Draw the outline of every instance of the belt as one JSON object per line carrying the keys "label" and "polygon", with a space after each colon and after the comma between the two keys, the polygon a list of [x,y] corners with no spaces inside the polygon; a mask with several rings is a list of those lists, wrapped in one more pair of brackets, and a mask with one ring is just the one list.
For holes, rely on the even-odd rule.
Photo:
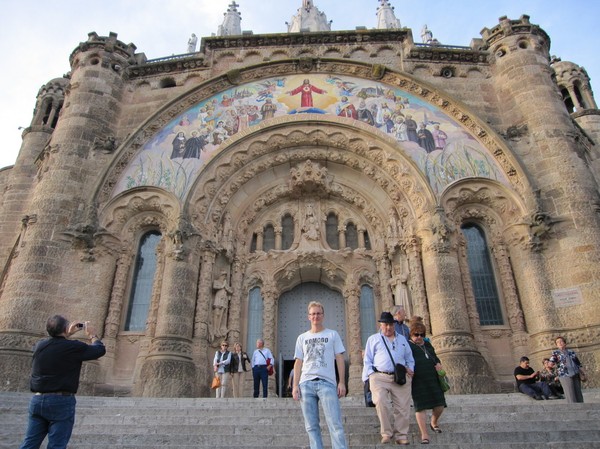
{"label": "belt", "polygon": [[313,382],[321,380],[321,378],[317,377],[309,380],[312,381],[313,381]]}
{"label": "belt", "polygon": [[374,372],[388,375],[394,375],[394,372],[387,372],[381,371],[374,367],[373,368]]}
{"label": "belt", "polygon": [[36,392],[33,394],[39,396],[43,395],[64,396],[74,396],[75,394],[70,392],[60,391],[58,392]]}

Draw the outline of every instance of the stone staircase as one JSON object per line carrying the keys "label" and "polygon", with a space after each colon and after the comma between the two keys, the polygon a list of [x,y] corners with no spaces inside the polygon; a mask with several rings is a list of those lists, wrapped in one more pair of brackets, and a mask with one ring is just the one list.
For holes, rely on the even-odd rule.
{"label": "stone staircase", "polygon": [[[299,405],[291,399],[270,398],[266,399],[211,399],[207,398],[187,399],[125,398],[91,397],[79,396],[75,429],[68,449],[238,449],[308,449],[308,442]],[[444,433],[431,435],[431,445],[448,449],[469,449],[474,448],[495,449],[600,448],[600,390],[584,390],[585,404],[568,404],[564,400],[534,401],[519,393],[487,395],[451,395],[447,396],[448,406],[440,423]],[[379,428],[375,410],[364,406],[361,398],[343,398],[342,405],[347,438],[351,449],[375,449],[395,446],[380,444]],[[29,393],[0,393],[0,449],[17,449],[25,431]],[[411,445],[421,445],[418,430],[412,413],[410,432]],[[325,426],[324,437],[326,446],[331,447]]]}

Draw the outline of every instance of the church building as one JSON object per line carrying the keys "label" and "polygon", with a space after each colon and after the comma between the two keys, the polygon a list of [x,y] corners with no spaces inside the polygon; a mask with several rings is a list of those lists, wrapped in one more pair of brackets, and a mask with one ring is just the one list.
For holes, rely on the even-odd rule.
{"label": "church building", "polygon": [[540,361],[552,351],[556,336],[564,336],[590,372],[588,386],[600,386],[600,115],[585,68],[550,55],[550,36],[527,16],[500,19],[463,47],[439,42],[426,25],[416,33],[402,25],[389,0],[370,1],[377,22],[351,30],[333,30],[327,15],[310,0],[303,0],[282,33],[258,34],[241,29],[241,12],[250,2],[231,3],[211,37],[190,38],[187,53],[150,60],[131,43],[92,32],[70,53],[70,72],[41,86],[30,126],[25,129],[17,163],[0,171],[0,390],[27,391],[33,344],[45,335],[46,318],[55,314],[94,323],[107,347],[107,356],[84,366],[80,391],[84,394],[159,397],[209,397],[213,357],[223,339],[251,353],[260,337],[275,355],[276,374],[269,383],[272,394],[282,395],[293,361],[295,338],[309,327],[306,306],[313,299],[324,304],[326,326],[338,331],[345,345],[349,395],[362,395],[362,353],[367,337],[377,331],[379,314],[401,303],[409,316],[421,316],[452,383],[451,393],[492,393],[513,389],[513,370],[523,354]]}

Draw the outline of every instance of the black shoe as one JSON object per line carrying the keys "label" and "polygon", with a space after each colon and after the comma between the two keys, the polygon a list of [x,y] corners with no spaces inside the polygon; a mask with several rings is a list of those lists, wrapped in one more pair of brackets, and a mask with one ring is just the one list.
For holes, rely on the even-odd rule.
{"label": "black shoe", "polygon": [[548,399],[554,400],[557,399],[561,399],[556,395],[550,395]]}
{"label": "black shoe", "polygon": [[536,395],[532,396],[533,399],[538,400],[542,400],[542,398],[540,397],[541,396]]}

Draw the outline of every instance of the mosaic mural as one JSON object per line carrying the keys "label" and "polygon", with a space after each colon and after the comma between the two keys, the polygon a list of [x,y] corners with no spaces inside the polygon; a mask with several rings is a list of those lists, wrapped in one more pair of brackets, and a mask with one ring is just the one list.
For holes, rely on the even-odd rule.
{"label": "mosaic mural", "polygon": [[449,183],[465,177],[484,177],[507,183],[502,172],[486,149],[454,120],[433,106],[406,92],[392,86],[357,78],[320,74],[307,76],[292,76],[268,79],[229,89],[194,106],[176,118],[146,143],[133,159],[115,188],[114,195],[137,186],[157,186],[174,193],[180,200],[184,198],[208,160],[218,152],[221,144],[234,135],[269,118],[290,114],[309,113],[328,114],[363,121],[395,139],[399,144],[399,149],[412,158],[427,178],[434,192],[438,195]]}

